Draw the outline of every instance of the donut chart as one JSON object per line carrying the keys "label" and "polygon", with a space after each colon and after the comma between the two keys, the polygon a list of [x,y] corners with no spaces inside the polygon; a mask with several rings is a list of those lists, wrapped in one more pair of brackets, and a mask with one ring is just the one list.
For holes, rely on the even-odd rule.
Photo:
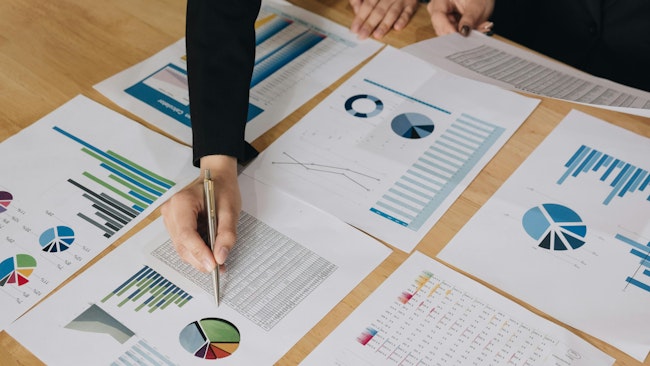
{"label": "donut chart", "polygon": [[13,197],[10,192],[4,191],[0,191],[0,213],[7,211],[7,207],[12,203]]}
{"label": "donut chart", "polygon": [[383,109],[383,103],[381,100],[374,96],[366,94],[358,94],[347,99],[345,103],[345,108],[348,113],[355,117],[363,118],[367,118],[375,116],[379,114]]}
{"label": "donut chart", "polygon": [[219,359],[227,357],[234,353],[239,346],[240,338],[240,334],[237,328],[231,323],[225,320],[217,318],[206,318],[193,322],[187,325],[180,333],[179,340],[183,348],[198,358],[207,359]]}
{"label": "donut chart", "polygon": [[25,254],[18,254],[15,256],[7,258],[0,262],[0,287],[10,284],[14,284],[20,286],[27,284],[29,281],[28,277],[31,275],[36,267],[36,261],[32,256]]}
{"label": "donut chart", "polygon": [[568,207],[557,204],[547,203],[530,209],[522,216],[522,224],[527,234],[532,238],[538,241],[538,247],[549,250],[556,251],[561,251],[577,249],[584,245],[587,228],[579,215]]}
{"label": "donut chart", "polygon": [[74,232],[70,227],[64,226],[57,226],[44,231],[39,238],[39,243],[41,246],[43,251],[48,252],[61,252],[67,250],[71,246],[75,239]]}
{"label": "donut chart", "polygon": [[410,112],[397,115],[391,122],[391,129],[399,136],[410,139],[419,139],[428,136],[433,132],[435,127],[433,121],[428,117],[419,113]]}

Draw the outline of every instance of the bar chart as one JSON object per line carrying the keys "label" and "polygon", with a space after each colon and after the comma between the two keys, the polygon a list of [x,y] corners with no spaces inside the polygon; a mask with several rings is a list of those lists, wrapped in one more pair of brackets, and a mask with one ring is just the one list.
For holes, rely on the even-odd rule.
{"label": "bar chart", "polygon": [[[650,177],[648,170],[586,145],[581,145],[564,165],[567,169],[557,182],[560,186],[569,178],[577,178],[581,175],[585,175],[591,173],[594,175],[600,174],[598,181],[610,187],[610,192],[602,202],[603,205],[608,205],[616,198],[623,198],[626,194],[630,194],[636,192],[645,192],[650,184]],[[650,202],[650,191],[649,193],[644,199]]]}
{"label": "bar chart", "polygon": [[[261,26],[256,28],[256,45],[259,46],[266,42],[272,41],[273,37],[280,37],[282,41],[278,41],[265,52],[261,50],[264,54],[256,59],[250,87],[254,87],[264,80],[269,76],[307,52],[307,51],[326,38],[326,35],[313,29],[309,28],[290,19],[271,14],[260,21]],[[288,34],[280,34],[284,32]]]}
{"label": "bar chart", "polygon": [[[253,141],[310,99],[381,48],[383,44],[369,38],[362,42],[345,27],[322,16],[286,2],[269,1],[262,4],[255,22],[255,57],[250,87],[245,140]],[[192,144],[190,107],[188,97],[188,82],[186,48],[186,38],[182,38],[147,59],[97,84],[95,88],[119,105],[187,144]],[[213,83],[223,83],[220,78]]]}
{"label": "bar chart", "polygon": [[110,150],[104,151],[58,127],[54,125],[53,129],[61,134],[82,145],[81,152],[96,159],[105,174],[101,177],[85,170],[79,179],[67,179],[70,184],[82,191],[82,195],[88,202],[90,206],[96,210],[93,218],[79,211],[78,216],[87,222],[103,231],[103,236],[109,238],[122,228],[176,184],[174,182],[159,175]]}
{"label": "bar chart", "polygon": [[[179,188],[190,182],[197,171],[189,163],[192,154],[189,148],[173,141],[83,96],[78,96],[0,144],[0,170],[14,173],[3,175],[0,184],[0,262],[10,258],[0,272],[0,280],[6,281],[0,294],[0,328],[4,328],[102,251]],[[21,155],[15,151],[29,151]]]}
{"label": "bar chart", "polygon": [[193,297],[150,267],[145,265],[143,268],[110,293],[101,300],[102,304],[114,297],[121,298],[117,306],[121,307],[128,303],[136,304],[133,310],[137,312],[144,309],[151,313],[157,310],[163,310],[173,304],[180,308],[193,298]]}
{"label": "bar chart", "polygon": [[505,129],[467,114],[461,114],[428,148],[393,184],[369,210],[395,223],[415,231],[419,230],[457,186],[469,173],[496,142]]}
{"label": "bar chart", "polygon": [[629,253],[639,258],[639,265],[634,272],[634,276],[629,276],[624,280],[631,285],[639,288],[650,293],[650,240],[648,243],[644,244],[621,234],[616,234],[615,239],[632,247],[631,248]]}

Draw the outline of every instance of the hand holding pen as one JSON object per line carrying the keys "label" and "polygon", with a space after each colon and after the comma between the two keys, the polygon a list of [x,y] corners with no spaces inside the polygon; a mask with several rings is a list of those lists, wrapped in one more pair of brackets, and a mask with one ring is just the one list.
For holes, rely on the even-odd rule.
{"label": "hand holding pen", "polygon": [[209,273],[215,270],[217,264],[223,264],[236,241],[238,220],[241,209],[241,197],[237,177],[237,162],[235,158],[223,155],[214,155],[201,158],[201,166],[202,172],[209,168],[214,186],[214,198],[216,217],[216,237],[214,243],[214,251],[210,250],[209,244],[204,241],[198,228],[206,223],[205,213],[204,188],[203,175],[187,187],[175,195],[163,205],[161,210],[165,225],[169,233],[176,251],[183,260],[201,271]]}

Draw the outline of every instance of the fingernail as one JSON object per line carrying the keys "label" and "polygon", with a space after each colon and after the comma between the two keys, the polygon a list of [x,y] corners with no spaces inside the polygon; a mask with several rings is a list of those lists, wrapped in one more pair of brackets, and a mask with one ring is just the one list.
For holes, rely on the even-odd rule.
{"label": "fingernail", "polygon": [[461,28],[460,32],[463,36],[467,37],[470,31],[470,27],[467,25],[463,25]]}
{"label": "fingernail", "polygon": [[208,259],[206,259],[203,261],[203,265],[206,272],[211,272],[214,268],[213,262]]}
{"label": "fingernail", "polygon": [[217,255],[216,261],[220,264],[226,263],[225,262],[229,253],[229,251],[227,247],[221,247]]}

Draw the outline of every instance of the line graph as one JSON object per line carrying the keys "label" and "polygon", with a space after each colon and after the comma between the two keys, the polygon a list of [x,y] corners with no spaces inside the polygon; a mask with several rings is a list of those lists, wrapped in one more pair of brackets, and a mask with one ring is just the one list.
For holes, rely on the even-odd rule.
{"label": "line graph", "polygon": [[292,156],[286,152],[281,153],[291,161],[273,161],[272,165],[291,165],[303,167],[306,170],[318,173],[328,174],[340,176],[356,185],[366,191],[370,191],[372,189],[362,182],[360,178],[371,180],[371,181],[380,183],[381,179],[349,168],[311,162],[302,162]]}

